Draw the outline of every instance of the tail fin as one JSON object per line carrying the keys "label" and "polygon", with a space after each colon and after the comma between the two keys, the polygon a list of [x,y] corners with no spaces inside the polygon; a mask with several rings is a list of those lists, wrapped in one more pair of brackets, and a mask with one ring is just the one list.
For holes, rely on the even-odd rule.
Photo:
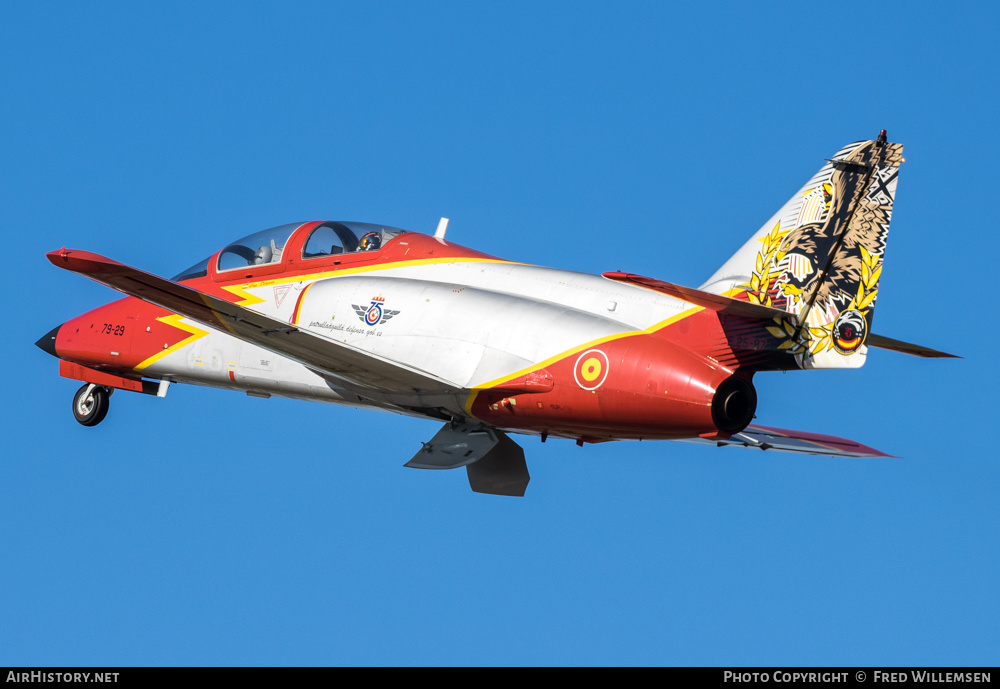
{"label": "tail fin", "polygon": [[886,142],[884,129],[877,140],[856,142],[843,147],[769,221],[700,288],[704,291],[727,295],[790,312],[795,326],[769,328],[775,337],[792,339],[787,348],[797,353],[796,358],[801,368],[857,368],[864,364],[868,347],[864,344],[871,328],[903,146]]}

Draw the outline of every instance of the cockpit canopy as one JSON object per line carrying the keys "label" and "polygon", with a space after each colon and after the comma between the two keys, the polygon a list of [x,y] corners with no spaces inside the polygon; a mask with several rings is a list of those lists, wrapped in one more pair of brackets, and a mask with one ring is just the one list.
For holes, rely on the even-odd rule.
{"label": "cockpit canopy", "polygon": [[[302,244],[301,259],[305,260],[341,254],[379,250],[383,244],[407,230],[369,223],[329,221],[314,227]],[[218,254],[216,272],[221,272],[278,263],[290,257],[285,254],[285,247],[296,230],[303,227],[304,223],[292,223],[268,229],[246,236],[224,247]],[[211,256],[173,277],[174,282],[205,276]]]}
{"label": "cockpit canopy", "polygon": [[216,269],[220,272],[274,263],[280,263],[285,245],[289,237],[302,224],[294,223],[271,228],[249,235],[226,246],[219,254]]}
{"label": "cockpit canopy", "polygon": [[360,251],[378,251],[383,243],[396,236],[406,232],[406,230],[366,223],[352,222],[325,222],[314,229],[304,243],[302,258],[307,259]]}

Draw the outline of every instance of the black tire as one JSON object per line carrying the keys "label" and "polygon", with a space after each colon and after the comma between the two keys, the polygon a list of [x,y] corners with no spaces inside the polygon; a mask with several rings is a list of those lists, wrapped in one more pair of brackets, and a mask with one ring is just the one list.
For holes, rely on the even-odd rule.
{"label": "black tire", "polygon": [[106,417],[109,408],[110,391],[106,388],[98,386],[94,387],[88,396],[87,391],[90,385],[86,384],[77,391],[74,397],[72,406],[74,416],[79,423],[85,426],[96,426]]}

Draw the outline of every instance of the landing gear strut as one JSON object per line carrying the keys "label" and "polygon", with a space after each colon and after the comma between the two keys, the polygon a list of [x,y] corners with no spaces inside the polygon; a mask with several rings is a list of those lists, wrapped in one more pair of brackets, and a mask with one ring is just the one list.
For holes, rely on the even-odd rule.
{"label": "landing gear strut", "polygon": [[88,383],[82,386],[74,396],[72,408],[74,416],[79,423],[85,426],[96,426],[104,419],[109,409],[109,399],[112,391],[107,388]]}

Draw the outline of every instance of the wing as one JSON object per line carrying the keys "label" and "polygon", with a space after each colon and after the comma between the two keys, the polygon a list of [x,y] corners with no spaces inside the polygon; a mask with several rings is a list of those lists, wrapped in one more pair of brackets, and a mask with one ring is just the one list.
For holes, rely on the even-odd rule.
{"label": "wing", "polygon": [[387,359],[309,331],[303,330],[215,296],[88,252],[62,249],[46,255],[55,266],[81,274],[95,281],[256,345],[292,359],[324,375],[337,379],[349,388],[389,393],[429,392],[447,394],[462,390],[461,386],[400,362]]}
{"label": "wing", "polygon": [[893,456],[851,440],[827,435],[754,425],[750,425],[744,431],[735,434],[728,440],[693,439],[681,441],[722,446],[735,446],[818,455],[845,457],[893,457]]}

